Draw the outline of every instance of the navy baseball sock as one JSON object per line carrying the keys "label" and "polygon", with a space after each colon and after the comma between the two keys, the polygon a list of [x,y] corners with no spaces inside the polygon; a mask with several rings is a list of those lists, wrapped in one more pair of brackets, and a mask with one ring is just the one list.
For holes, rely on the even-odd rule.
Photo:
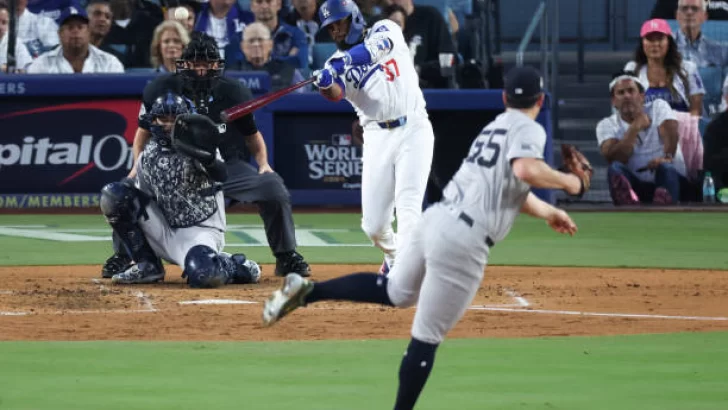
{"label": "navy baseball sock", "polygon": [[312,290],[306,297],[306,303],[313,303],[322,300],[344,300],[356,302],[365,302],[393,306],[387,292],[387,277],[376,273],[355,273],[349,275],[322,282],[315,283]]}
{"label": "navy baseball sock", "polygon": [[436,349],[440,345],[426,343],[412,338],[403,358],[401,364],[399,372],[399,387],[394,410],[412,410],[428,378],[434,363]]}

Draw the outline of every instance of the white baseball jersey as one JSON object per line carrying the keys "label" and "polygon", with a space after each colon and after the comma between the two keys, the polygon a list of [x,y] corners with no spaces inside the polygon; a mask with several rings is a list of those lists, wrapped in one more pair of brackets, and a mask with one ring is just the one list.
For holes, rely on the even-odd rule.
{"label": "white baseball jersey", "polygon": [[[419,86],[419,78],[410,55],[410,51],[399,26],[390,20],[384,19],[374,24],[367,33],[364,42],[372,57],[371,65],[354,67],[346,65],[345,72],[339,78],[339,85],[343,85],[346,99],[351,103],[358,115],[362,126],[366,126],[368,123],[393,120],[403,116],[427,118],[426,106],[423,94]],[[344,52],[338,51],[330,58],[341,57]]]}
{"label": "white baseball jersey", "polygon": [[[74,71],[71,65],[63,55],[63,50],[61,46],[44,53],[36,59],[28,66],[27,71],[30,74],[73,74]],[[121,62],[114,56],[95,47],[96,46],[90,45],[89,52],[82,69],[82,73],[124,73],[124,68]]]}
{"label": "white baseball jersey", "polygon": [[516,177],[513,172],[511,165],[512,160],[519,158],[542,158],[547,136],[543,127],[520,111],[508,109],[483,129],[471,146],[469,153],[456,173],[443,192],[444,203],[466,213],[482,230],[496,242],[503,239],[510,230],[530,190],[530,186]]}
{"label": "white baseball jersey", "polygon": [[[637,176],[641,181],[650,182],[655,182],[655,172],[646,169],[647,165],[652,159],[664,157],[664,145],[659,135],[659,127],[665,120],[676,120],[676,116],[668,103],[661,98],[645,104],[644,111],[648,116],[651,122],[650,127],[638,133],[638,140],[634,147],[633,154],[629,159],[627,165]],[[630,125],[622,120],[620,114],[616,113],[598,122],[596,129],[596,135],[599,147],[609,139],[622,140]],[[686,176],[686,166],[679,141],[672,164],[680,175]],[[636,171],[645,168],[643,171]]]}
{"label": "white baseball jersey", "polygon": [[[23,45],[18,39],[16,42],[15,51],[16,69],[20,69],[25,70],[29,64],[33,61],[24,44]],[[5,35],[0,41],[0,66],[7,64],[8,44],[8,35]]]}
{"label": "white baseball jersey", "polygon": [[18,18],[17,23],[17,37],[28,49],[31,55],[39,49],[39,47],[48,48],[59,44],[58,25],[50,18],[32,13],[26,9]]}

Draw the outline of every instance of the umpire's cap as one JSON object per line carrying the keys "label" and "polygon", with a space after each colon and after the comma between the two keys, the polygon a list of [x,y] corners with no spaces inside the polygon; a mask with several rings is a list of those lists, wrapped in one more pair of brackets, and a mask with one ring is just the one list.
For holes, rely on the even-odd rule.
{"label": "umpire's cap", "polygon": [[514,67],[506,74],[505,81],[505,91],[508,98],[516,100],[531,100],[539,96],[543,91],[543,78],[538,70],[529,66]]}

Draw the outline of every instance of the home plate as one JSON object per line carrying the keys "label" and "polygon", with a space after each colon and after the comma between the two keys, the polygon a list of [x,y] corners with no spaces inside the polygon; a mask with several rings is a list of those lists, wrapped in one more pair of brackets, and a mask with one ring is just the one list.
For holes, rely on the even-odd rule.
{"label": "home plate", "polygon": [[208,299],[206,300],[179,301],[178,304],[183,305],[224,305],[247,304],[256,304],[259,302],[244,300],[222,299]]}

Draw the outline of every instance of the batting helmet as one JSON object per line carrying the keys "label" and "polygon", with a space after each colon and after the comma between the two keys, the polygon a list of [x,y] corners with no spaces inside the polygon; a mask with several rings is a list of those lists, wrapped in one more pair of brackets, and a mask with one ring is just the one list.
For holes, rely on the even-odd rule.
{"label": "batting helmet", "polygon": [[351,17],[351,24],[345,42],[350,45],[356,44],[361,38],[366,26],[366,22],[361,12],[356,4],[353,0],[327,0],[319,7],[319,16],[322,23],[320,29],[324,29],[329,25],[335,22],[346,18]]}

